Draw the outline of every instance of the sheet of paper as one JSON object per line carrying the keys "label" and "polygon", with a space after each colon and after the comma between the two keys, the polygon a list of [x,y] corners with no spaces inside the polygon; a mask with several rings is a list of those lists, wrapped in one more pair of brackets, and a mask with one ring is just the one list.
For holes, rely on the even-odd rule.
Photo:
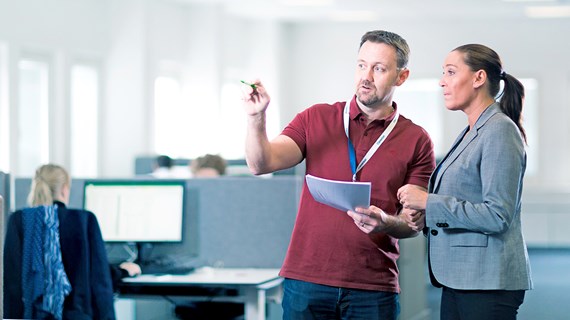
{"label": "sheet of paper", "polygon": [[311,194],[316,201],[330,206],[345,212],[349,210],[353,210],[357,207],[362,207],[367,208],[370,206],[371,184],[370,182],[354,182],[331,180],[313,176],[308,174],[306,177],[307,186]]}

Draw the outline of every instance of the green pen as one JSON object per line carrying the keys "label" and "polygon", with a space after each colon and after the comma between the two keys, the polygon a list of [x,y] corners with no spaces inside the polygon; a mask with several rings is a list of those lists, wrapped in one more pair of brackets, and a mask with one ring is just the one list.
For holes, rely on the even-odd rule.
{"label": "green pen", "polygon": [[255,90],[257,87],[255,84],[249,83],[243,80],[240,80],[241,83],[248,85],[253,89]]}

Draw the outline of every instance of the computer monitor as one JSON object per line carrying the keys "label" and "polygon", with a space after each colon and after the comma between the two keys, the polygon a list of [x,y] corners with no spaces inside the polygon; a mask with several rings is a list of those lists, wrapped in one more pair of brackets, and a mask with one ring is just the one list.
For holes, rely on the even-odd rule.
{"label": "computer monitor", "polygon": [[156,243],[170,242],[171,243],[182,242],[184,226],[185,194],[185,180],[164,180],[156,179],[154,180],[86,180],[84,186],[84,195],[83,208],[94,213],[99,223],[104,241],[109,242]]}

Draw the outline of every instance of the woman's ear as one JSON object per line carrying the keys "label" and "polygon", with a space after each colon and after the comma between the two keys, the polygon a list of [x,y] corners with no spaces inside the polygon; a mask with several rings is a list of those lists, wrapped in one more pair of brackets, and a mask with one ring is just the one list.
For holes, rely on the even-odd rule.
{"label": "woman's ear", "polygon": [[476,71],[474,74],[473,83],[473,87],[477,89],[484,85],[487,79],[487,75],[485,71],[481,69],[481,70]]}

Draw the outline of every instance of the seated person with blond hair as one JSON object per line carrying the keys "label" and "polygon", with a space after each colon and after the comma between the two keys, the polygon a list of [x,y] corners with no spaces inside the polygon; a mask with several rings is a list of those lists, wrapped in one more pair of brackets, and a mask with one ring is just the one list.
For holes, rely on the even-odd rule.
{"label": "seated person with blond hair", "polygon": [[3,279],[4,299],[3,318],[20,319],[91,319],[116,320],[113,291],[121,277],[139,275],[141,271],[139,265],[129,262],[124,262],[119,265],[109,265],[105,246],[97,219],[92,212],[80,209],[68,208],[71,188],[71,177],[63,167],[53,164],[47,164],[39,167],[36,171],[28,198],[28,206],[10,215],[6,235],[4,254],[4,275]]}

